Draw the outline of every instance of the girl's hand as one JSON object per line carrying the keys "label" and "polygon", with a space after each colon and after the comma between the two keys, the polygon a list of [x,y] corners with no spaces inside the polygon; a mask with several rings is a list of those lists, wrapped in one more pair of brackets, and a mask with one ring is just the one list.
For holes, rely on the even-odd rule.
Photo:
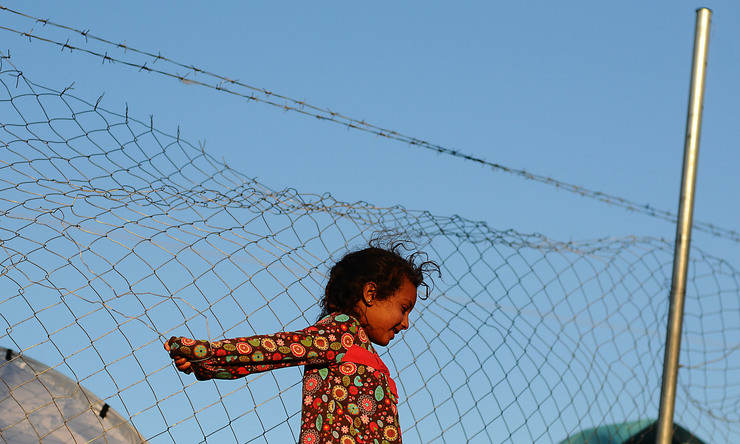
{"label": "girl's hand", "polygon": [[174,362],[176,366],[180,371],[188,374],[192,372],[191,367],[192,366],[191,362],[186,359],[186,358],[181,357],[176,359],[175,358]]}
{"label": "girl's hand", "polygon": [[[179,371],[183,372],[188,374],[192,372],[192,365],[190,361],[183,357],[173,358],[175,365]],[[168,340],[164,345],[165,350],[168,352],[170,351],[170,345]]]}

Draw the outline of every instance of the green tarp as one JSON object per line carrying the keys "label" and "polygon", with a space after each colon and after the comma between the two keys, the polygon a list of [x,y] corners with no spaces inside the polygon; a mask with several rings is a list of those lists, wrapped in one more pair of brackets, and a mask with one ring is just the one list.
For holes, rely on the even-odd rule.
{"label": "green tarp", "polygon": [[[615,424],[605,425],[585,430],[574,435],[561,442],[560,444],[654,444],[656,439],[657,420],[653,419],[644,419],[644,420]],[[675,425],[672,444],[707,444],[701,440],[679,425]]]}

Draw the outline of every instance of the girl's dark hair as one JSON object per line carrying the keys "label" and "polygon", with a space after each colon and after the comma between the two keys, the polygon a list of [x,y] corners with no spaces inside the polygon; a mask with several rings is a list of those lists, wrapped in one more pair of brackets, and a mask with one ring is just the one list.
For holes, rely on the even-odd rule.
{"label": "girl's dark hair", "polygon": [[426,252],[416,251],[404,256],[403,252],[409,251],[410,242],[393,241],[384,246],[380,240],[372,240],[368,248],[348,253],[331,268],[323,299],[319,303],[322,310],[320,317],[336,312],[357,316],[356,307],[363,296],[364,285],[369,282],[374,282],[377,287],[377,299],[385,300],[399,290],[406,278],[417,288],[421,286],[425,287],[424,296],[418,296],[422,299],[427,299],[430,286],[425,280],[433,271],[439,274],[439,266],[434,262],[427,259]]}

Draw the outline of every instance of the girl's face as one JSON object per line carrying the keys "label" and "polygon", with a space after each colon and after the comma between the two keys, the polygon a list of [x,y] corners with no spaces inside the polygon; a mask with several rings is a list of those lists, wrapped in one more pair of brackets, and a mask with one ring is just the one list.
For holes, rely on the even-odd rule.
{"label": "girl's face", "polygon": [[360,315],[360,323],[366,331],[371,341],[377,345],[386,346],[400,331],[409,328],[409,315],[417,301],[417,289],[407,278],[404,281],[399,289],[387,299],[381,300],[376,299],[376,285],[372,282],[365,284],[363,294],[364,302],[360,301],[356,310]]}

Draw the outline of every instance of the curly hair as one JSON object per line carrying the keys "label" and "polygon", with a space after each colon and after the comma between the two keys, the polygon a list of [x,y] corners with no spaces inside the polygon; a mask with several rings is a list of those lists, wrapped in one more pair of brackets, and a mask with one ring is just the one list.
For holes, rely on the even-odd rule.
{"label": "curly hair", "polygon": [[382,246],[380,241],[372,240],[369,247],[346,254],[331,268],[323,299],[319,303],[322,310],[319,318],[335,312],[357,316],[356,308],[363,295],[363,289],[366,283],[375,282],[377,289],[376,299],[384,300],[393,295],[407,279],[417,288],[423,286],[426,290],[421,299],[427,299],[430,286],[425,280],[433,272],[440,274],[439,266],[434,262],[427,259],[426,253],[417,251],[405,256],[401,252],[408,249],[409,242],[397,241],[389,243],[387,247]]}

